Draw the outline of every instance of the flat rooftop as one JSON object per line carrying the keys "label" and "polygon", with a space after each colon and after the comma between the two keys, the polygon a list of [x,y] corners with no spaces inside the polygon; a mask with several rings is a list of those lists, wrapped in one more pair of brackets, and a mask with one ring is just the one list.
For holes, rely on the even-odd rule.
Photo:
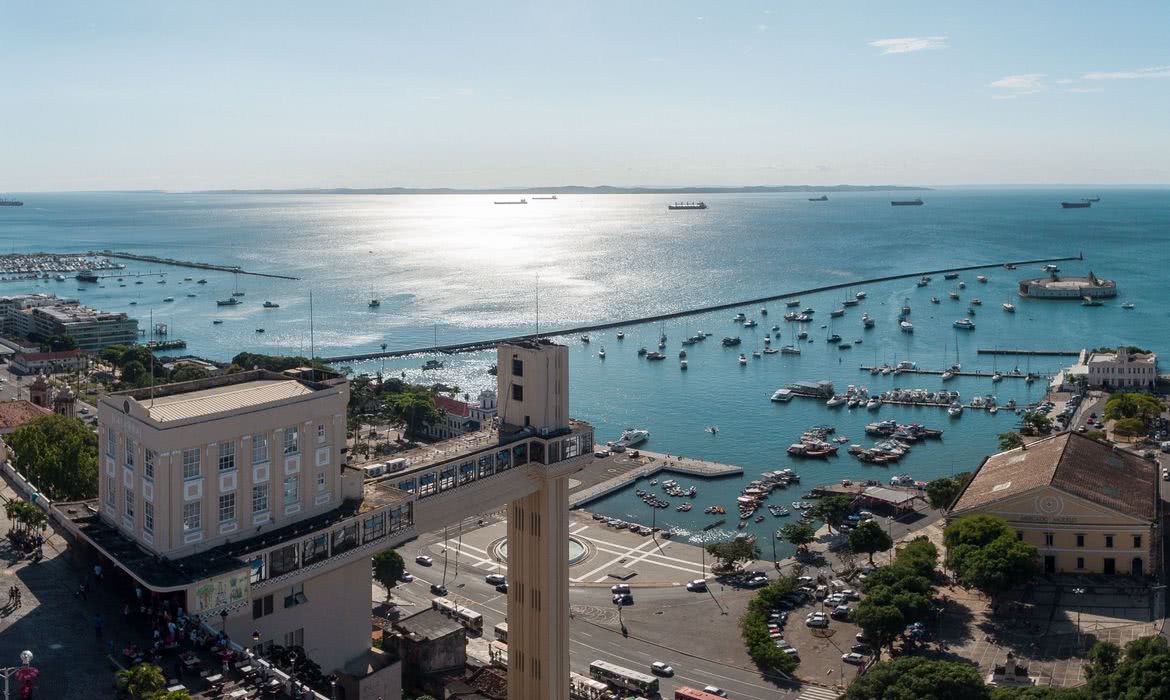
{"label": "flat rooftop", "polygon": [[1023,281],[1029,285],[1039,286],[1048,289],[1056,289],[1075,290],[1089,287],[1102,288],[1114,287],[1115,283],[1111,280],[1107,280],[1098,278],[1078,277],[1061,277],[1056,279],[1046,278],[1037,278]]}
{"label": "flat rooftop", "polygon": [[439,639],[450,634],[461,632],[463,628],[458,622],[434,609],[428,609],[393,623],[393,627],[415,641]]}
{"label": "flat rooftop", "polygon": [[293,379],[260,379],[237,384],[217,387],[157,398],[144,404],[150,417],[156,421],[163,422],[189,419],[256,406],[285,399],[312,394],[312,389]]}

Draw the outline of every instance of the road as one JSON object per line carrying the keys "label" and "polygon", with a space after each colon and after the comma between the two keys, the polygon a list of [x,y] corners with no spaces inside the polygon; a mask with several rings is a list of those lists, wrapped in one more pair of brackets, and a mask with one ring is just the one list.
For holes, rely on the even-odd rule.
{"label": "road", "polygon": [[[798,690],[780,688],[754,670],[690,656],[686,652],[686,634],[717,635],[728,644],[740,645],[736,614],[725,617],[725,628],[717,630],[697,630],[688,625],[685,610],[692,604],[716,605],[709,595],[689,593],[682,587],[636,589],[636,601],[639,611],[653,609],[663,611],[661,615],[650,613],[640,615],[637,624],[627,619],[631,636],[623,637],[617,627],[617,608],[611,603],[609,589],[603,586],[575,586],[569,590],[573,616],[570,628],[571,670],[587,676],[590,661],[600,659],[647,673],[653,661],[664,661],[675,668],[676,676],[660,680],[663,697],[671,697],[675,687],[686,685],[700,688],[709,684],[726,689],[732,698],[748,700],[771,700],[797,697]],[[448,596],[484,615],[484,636],[490,638],[496,624],[506,621],[507,596],[484,581],[484,574],[505,570],[502,565],[484,562],[478,565],[461,565],[456,576],[453,562],[447,567]],[[430,584],[444,581],[442,559],[437,557],[433,566],[423,566],[414,562],[415,553],[434,553],[428,546],[442,540],[442,536],[425,535],[401,552],[407,562],[407,569],[415,578],[412,583],[395,586],[393,599],[408,616],[431,605]],[[375,604],[385,600],[385,590],[375,582],[371,593]],[[749,596],[747,591],[726,595]],[[646,622],[647,614],[655,619]]]}

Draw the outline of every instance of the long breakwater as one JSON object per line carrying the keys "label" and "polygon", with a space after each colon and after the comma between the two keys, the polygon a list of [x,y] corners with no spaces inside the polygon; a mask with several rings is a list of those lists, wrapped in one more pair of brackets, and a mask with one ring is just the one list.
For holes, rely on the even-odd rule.
{"label": "long breakwater", "polygon": [[595,323],[529,334],[452,344],[406,349],[379,351],[319,358],[324,362],[331,364],[432,353],[452,354],[487,350],[502,342],[512,342],[561,335],[582,333],[664,321],[712,312],[794,298],[803,295],[850,288],[870,284],[948,273],[988,269],[1000,267],[1043,264],[1079,260],[1083,259],[1081,255],[983,264],[913,272],[838,283],[800,290],[795,290],[762,297],[682,310],[618,321]]}

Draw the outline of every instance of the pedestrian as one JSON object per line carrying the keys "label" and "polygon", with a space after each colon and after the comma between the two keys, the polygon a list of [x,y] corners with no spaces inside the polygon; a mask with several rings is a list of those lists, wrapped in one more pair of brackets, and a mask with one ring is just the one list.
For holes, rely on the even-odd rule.
{"label": "pedestrian", "polygon": [[102,567],[100,563],[96,563],[93,568],[94,576],[97,583],[101,583],[102,579]]}
{"label": "pedestrian", "polygon": [[94,624],[95,634],[98,639],[102,639],[103,627],[103,620],[102,616],[99,611],[95,616],[94,620]]}

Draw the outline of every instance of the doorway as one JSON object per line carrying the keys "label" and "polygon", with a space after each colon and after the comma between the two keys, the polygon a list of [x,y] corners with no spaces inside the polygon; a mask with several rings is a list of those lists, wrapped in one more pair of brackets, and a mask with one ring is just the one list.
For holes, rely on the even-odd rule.
{"label": "doorway", "polygon": [[1103,562],[1103,573],[1107,575],[1112,575],[1116,573],[1115,559],[1111,558],[1105,558]]}
{"label": "doorway", "polygon": [[1142,557],[1135,557],[1131,563],[1131,576],[1139,577],[1144,575],[1144,563]]}
{"label": "doorway", "polygon": [[1044,568],[1045,574],[1054,574],[1056,570],[1055,563],[1055,556],[1051,555],[1046,555],[1044,558]]}

